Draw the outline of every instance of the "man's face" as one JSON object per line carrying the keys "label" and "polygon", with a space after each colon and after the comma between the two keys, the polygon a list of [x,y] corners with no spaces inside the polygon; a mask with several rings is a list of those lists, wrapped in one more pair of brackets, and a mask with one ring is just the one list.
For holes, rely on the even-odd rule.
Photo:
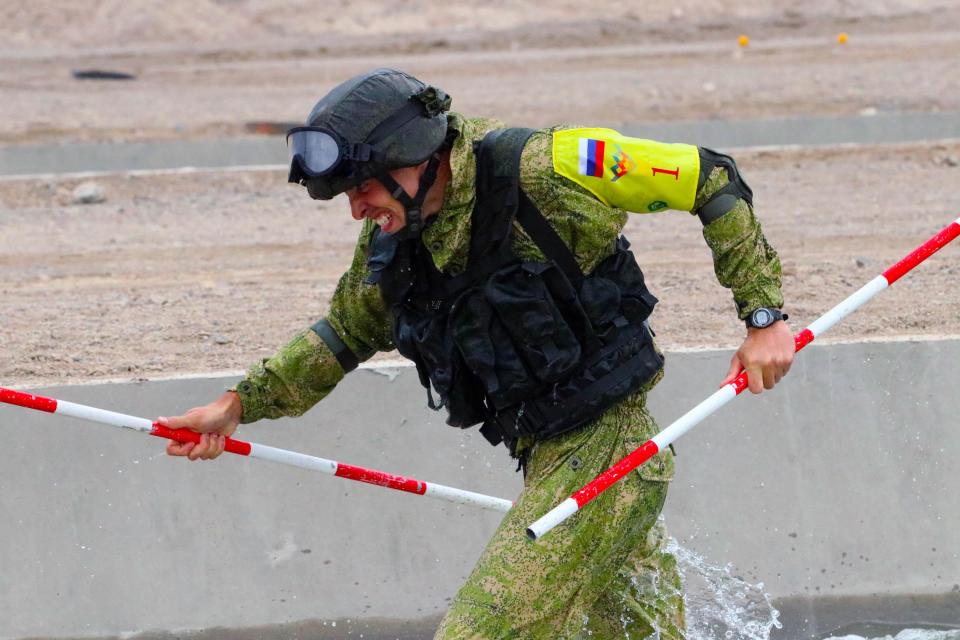
{"label": "man's face", "polygon": [[[368,218],[374,220],[384,232],[395,233],[404,227],[406,223],[404,205],[392,196],[377,179],[369,179],[359,185],[345,192],[350,202],[352,216],[356,220],[361,221]],[[389,173],[405,190],[411,197],[416,194],[423,169],[423,165],[415,167],[407,167],[393,170]]]}

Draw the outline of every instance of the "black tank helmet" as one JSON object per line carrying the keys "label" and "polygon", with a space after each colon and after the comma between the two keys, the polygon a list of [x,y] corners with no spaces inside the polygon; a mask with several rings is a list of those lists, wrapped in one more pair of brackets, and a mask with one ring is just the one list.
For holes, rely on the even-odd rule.
{"label": "black tank helmet", "polygon": [[[293,128],[286,134],[291,156],[291,166],[288,181],[305,185],[311,198],[327,200],[371,178],[379,180],[407,209],[406,235],[419,233],[422,228],[420,207],[436,176],[440,152],[447,139],[447,118],[445,113],[450,107],[451,98],[440,89],[426,85],[408,74],[390,69],[378,69],[344,81],[332,90],[315,105],[307,120],[307,126]],[[389,175],[389,170],[418,165],[427,160],[431,161],[421,179],[418,192],[412,198]]]}

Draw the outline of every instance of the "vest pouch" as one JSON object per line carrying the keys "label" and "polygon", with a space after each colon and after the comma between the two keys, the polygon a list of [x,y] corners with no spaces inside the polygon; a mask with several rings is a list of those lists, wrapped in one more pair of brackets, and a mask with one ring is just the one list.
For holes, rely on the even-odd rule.
{"label": "vest pouch", "polygon": [[[428,391],[428,404],[434,411],[446,406],[448,412],[447,425],[466,428],[484,421],[488,415],[482,386],[463,361],[453,344],[444,318],[439,316],[418,318],[414,321],[398,322],[395,329],[395,335],[398,352],[415,362],[421,383]],[[439,396],[439,402],[435,402],[432,396],[431,387]]]}
{"label": "vest pouch", "polygon": [[494,420],[505,435],[514,438],[534,436],[538,439],[546,439],[584,425],[598,418],[616,402],[648,385],[662,369],[663,359],[655,349],[649,329],[640,324],[622,332],[618,339],[590,356],[577,374],[557,385],[549,392],[498,412]]}
{"label": "vest pouch", "polygon": [[602,261],[591,275],[602,279],[613,281],[619,290],[621,301],[619,306],[623,316],[633,324],[639,325],[649,317],[658,301],[647,289],[642,271],[633,254],[629,249],[629,243],[622,235],[618,240],[617,249],[613,254]]}
{"label": "vest pouch", "polygon": [[504,408],[525,398],[538,396],[546,388],[567,376],[580,364],[582,350],[580,343],[561,311],[544,278],[564,278],[553,265],[540,263],[521,263],[507,266],[493,274],[482,287],[468,291],[457,300],[453,307],[450,319],[452,337],[464,362],[485,388],[489,402],[494,409]]}
{"label": "vest pouch", "polygon": [[528,373],[507,331],[493,310],[482,289],[472,289],[460,297],[452,307],[450,319],[451,335],[460,359],[478,381],[491,400],[500,400],[508,403],[536,391],[537,385]]}
{"label": "vest pouch", "polygon": [[441,402],[436,407],[431,399],[431,408],[438,409],[445,404],[452,384],[453,367],[448,354],[446,328],[443,318],[431,317],[421,317],[412,322],[397,322],[395,326],[395,340],[398,352],[415,363],[422,383],[426,388],[430,384],[439,394]]}
{"label": "vest pouch", "polygon": [[589,320],[596,335],[606,343],[610,341],[627,323],[621,310],[621,293],[619,287],[611,280],[597,276],[585,279],[582,284],[579,299],[581,305]]}
{"label": "vest pouch", "polygon": [[424,325],[429,324],[429,319],[419,319],[416,323],[406,322],[402,319],[397,317],[394,323],[394,339],[398,352],[405,357],[419,364],[421,360],[420,351],[418,347],[419,341],[418,336],[424,332]]}
{"label": "vest pouch", "polygon": [[581,358],[581,346],[574,332],[561,313],[561,303],[551,293],[545,279],[561,277],[557,267],[548,263],[526,262],[503,269],[493,275],[483,289],[486,298],[532,378],[545,385],[559,381],[576,368]]}
{"label": "vest pouch", "polygon": [[450,426],[461,428],[467,428],[485,421],[489,416],[482,384],[472,373],[463,361],[459,353],[454,353],[452,357],[450,375],[452,382],[446,402],[448,413],[446,423]]}

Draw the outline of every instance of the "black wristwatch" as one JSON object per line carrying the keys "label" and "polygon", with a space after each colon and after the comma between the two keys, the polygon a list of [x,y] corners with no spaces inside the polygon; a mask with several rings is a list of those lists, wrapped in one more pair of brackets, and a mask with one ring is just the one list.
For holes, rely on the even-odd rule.
{"label": "black wristwatch", "polygon": [[788,315],[775,308],[759,307],[751,312],[745,321],[747,327],[760,328],[765,328],[771,325],[778,320],[788,320]]}

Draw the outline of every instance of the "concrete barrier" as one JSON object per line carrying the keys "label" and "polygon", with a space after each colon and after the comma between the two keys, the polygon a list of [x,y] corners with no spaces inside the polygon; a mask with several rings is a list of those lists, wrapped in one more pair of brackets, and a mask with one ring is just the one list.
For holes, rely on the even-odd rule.
{"label": "concrete barrier", "polygon": [[[263,628],[314,629],[312,637],[378,637],[378,628],[394,637],[426,637],[500,520],[499,514],[431,500],[260,461],[230,457],[208,464],[166,458],[159,440],[98,425],[0,405],[0,540],[0,640],[40,637],[100,637],[144,631]],[[734,563],[747,580],[763,582],[774,597],[790,603],[798,621],[817,599],[860,598],[873,603],[897,596],[938,599],[943,624],[960,623],[960,511],[956,498],[960,485],[960,340],[809,346],[781,387],[759,397],[741,397],[678,442],[678,472],[666,510],[667,525],[680,542],[717,564]],[[474,429],[463,432],[444,426],[443,417],[424,408],[424,395],[411,368],[363,369],[349,376],[332,395],[302,418],[267,421],[242,428],[245,439],[510,498],[520,490],[521,480],[503,449],[491,449]],[[146,417],[173,414],[215,398],[233,378],[196,379],[44,388],[41,394]],[[670,353],[667,377],[650,398],[653,412],[664,426],[714,390],[727,369],[729,351]],[[267,637],[233,631],[219,636],[202,637]],[[843,623],[842,611],[830,623]]]}

